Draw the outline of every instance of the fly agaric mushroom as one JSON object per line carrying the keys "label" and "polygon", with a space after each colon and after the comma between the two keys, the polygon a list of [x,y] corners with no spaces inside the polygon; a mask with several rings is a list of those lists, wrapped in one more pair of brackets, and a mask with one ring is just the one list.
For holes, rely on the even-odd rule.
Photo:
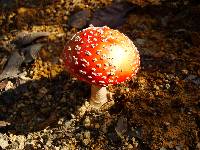
{"label": "fly agaric mushroom", "polygon": [[91,93],[90,104],[98,108],[107,102],[107,91],[106,87],[109,85],[113,85],[121,83],[127,80],[136,75],[140,64],[140,58],[138,50],[130,39],[122,33],[117,30],[113,30],[106,26],[100,27],[95,27],[91,26],[75,34],[65,47],[64,54],[64,60],[66,68],[70,73],[79,79],[88,83],[92,85],[91,89]]}

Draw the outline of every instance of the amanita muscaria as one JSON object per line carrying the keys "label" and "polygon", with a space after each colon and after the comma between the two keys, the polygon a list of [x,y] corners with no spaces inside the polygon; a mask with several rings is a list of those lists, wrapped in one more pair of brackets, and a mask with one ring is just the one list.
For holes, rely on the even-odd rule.
{"label": "amanita muscaria", "polygon": [[93,86],[91,88],[91,93],[90,104],[97,108],[101,106],[108,101],[107,98],[107,91],[106,87],[109,85],[113,85],[118,84],[127,80],[136,75],[140,64],[140,58],[138,50],[130,39],[122,33],[117,30],[113,30],[106,26],[102,27],[95,27],[91,26],[81,31],[76,33],[68,43],[65,48],[64,53],[64,60],[66,68],[69,72],[80,80],[85,81]]}

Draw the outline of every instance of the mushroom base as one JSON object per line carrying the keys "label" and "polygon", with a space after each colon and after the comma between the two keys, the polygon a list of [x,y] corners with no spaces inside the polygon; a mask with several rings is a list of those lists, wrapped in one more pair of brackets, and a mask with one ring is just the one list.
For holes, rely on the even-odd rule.
{"label": "mushroom base", "polygon": [[91,93],[90,104],[91,105],[95,108],[99,108],[100,107],[108,101],[107,96],[107,91],[106,87],[100,87],[92,85],[91,89]]}

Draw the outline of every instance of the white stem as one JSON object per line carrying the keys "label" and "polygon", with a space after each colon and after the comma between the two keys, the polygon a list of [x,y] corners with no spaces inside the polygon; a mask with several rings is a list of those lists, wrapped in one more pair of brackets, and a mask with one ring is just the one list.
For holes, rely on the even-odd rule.
{"label": "white stem", "polygon": [[100,87],[92,85],[91,89],[91,93],[90,104],[91,105],[96,108],[98,108],[102,106],[102,105],[108,101],[107,98],[107,91],[106,87]]}

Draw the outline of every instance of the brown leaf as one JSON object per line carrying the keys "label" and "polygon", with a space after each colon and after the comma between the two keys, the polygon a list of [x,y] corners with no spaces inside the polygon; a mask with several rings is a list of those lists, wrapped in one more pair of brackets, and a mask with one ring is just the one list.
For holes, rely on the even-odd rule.
{"label": "brown leaf", "polygon": [[94,26],[102,26],[106,25],[112,28],[119,26],[125,21],[125,18],[128,12],[132,10],[133,8],[132,6],[126,3],[116,3],[102,9],[99,9],[94,12],[92,20],[89,22]]}

